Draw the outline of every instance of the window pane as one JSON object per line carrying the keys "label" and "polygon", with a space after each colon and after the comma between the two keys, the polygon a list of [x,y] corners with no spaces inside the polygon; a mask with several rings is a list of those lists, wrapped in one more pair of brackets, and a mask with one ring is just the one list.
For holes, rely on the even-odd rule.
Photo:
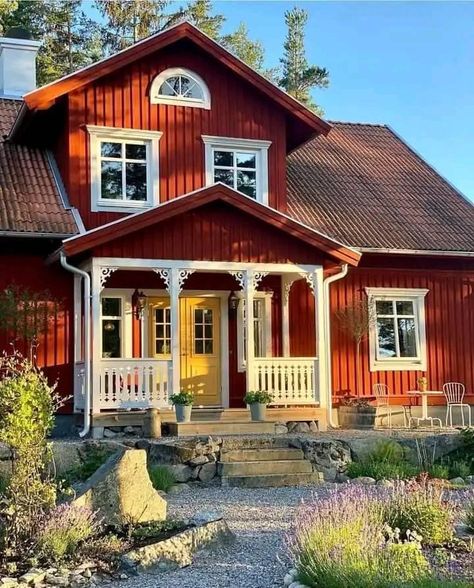
{"label": "window pane", "polygon": [[160,95],[169,96],[175,96],[179,94],[180,76],[172,76],[165,81],[160,88],[159,93]]}
{"label": "window pane", "polygon": [[102,321],[102,356],[108,358],[116,358],[121,356],[120,349],[120,332],[121,320],[109,320],[107,319]]}
{"label": "window pane", "polygon": [[234,185],[234,174],[232,170],[226,170],[216,169],[214,173],[214,178],[215,182],[221,182],[231,187],[235,186]]}
{"label": "window pane", "polygon": [[203,337],[203,325],[201,324],[195,324],[195,339],[202,339]]}
{"label": "window pane", "polygon": [[210,339],[212,339],[213,333],[212,334],[213,328],[212,330],[212,325],[205,325],[205,329],[204,334],[205,338]]}
{"label": "window pane", "polygon": [[101,199],[122,199],[122,163],[118,162],[102,161],[101,168]]}
{"label": "window pane", "polygon": [[376,311],[377,315],[393,315],[393,305],[392,301],[378,301],[380,300],[376,301]]}
{"label": "window pane", "polygon": [[163,310],[162,308],[159,308],[155,309],[155,322],[160,323],[164,322],[163,321]]}
{"label": "window pane", "polygon": [[102,298],[102,316],[121,316],[121,298]]}
{"label": "window pane", "polygon": [[212,354],[213,352],[213,341],[211,340],[206,340],[204,344],[204,353],[207,354]]}
{"label": "window pane", "polygon": [[210,309],[206,309],[203,311],[204,317],[204,322],[210,324],[212,324],[212,317],[213,311]]}
{"label": "window pane", "polygon": [[264,357],[263,348],[263,323],[259,320],[254,322],[254,353],[255,357]]}
{"label": "window pane", "polygon": [[195,354],[203,354],[204,352],[204,343],[202,339],[198,339],[200,340],[195,340]]}
{"label": "window pane", "polygon": [[134,201],[146,201],[147,198],[146,164],[138,163],[126,163],[126,199]]}
{"label": "window pane", "polygon": [[237,171],[237,189],[241,192],[253,198],[256,198],[256,172],[251,172]]}
{"label": "window pane", "polygon": [[414,315],[413,302],[411,301],[398,301],[396,302],[396,306],[397,314],[400,315]]}
{"label": "window pane", "polygon": [[126,158],[131,159],[146,160],[146,145],[126,144]]}
{"label": "window pane", "polygon": [[416,344],[416,328],[415,321],[412,317],[407,319],[398,319],[398,330],[400,354],[401,357],[417,357]]}
{"label": "window pane", "polygon": [[156,338],[163,338],[164,336],[164,325],[160,324],[157,324],[156,327]]}
{"label": "window pane", "polygon": [[233,167],[233,160],[234,156],[233,152],[223,151],[214,151],[214,166],[222,166]]}
{"label": "window pane", "polygon": [[195,309],[194,314],[195,312],[195,323],[202,323],[203,321],[203,311],[200,309]]}
{"label": "window pane", "polygon": [[122,144],[120,143],[105,142],[101,142],[101,156],[103,157],[120,158],[122,155]]}
{"label": "window pane", "polygon": [[198,84],[189,78],[181,75],[181,94],[185,97],[197,99],[203,99],[203,95],[202,90]]}
{"label": "window pane", "polygon": [[393,319],[377,319],[377,325],[378,339],[379,357],[383,358],[392,357],[396,357],[396,349],[394,325]]}
{"label": "window pane", "polygon": [[237,167],[249,168],[256,169],[256,155],[251,153],[236,153],[236,161]]}
{"label": "window pane", "polygon": [[254,318],[263,318],[264,301],[260,299],[261,300],[256,299],[258,300],[254,300]]}

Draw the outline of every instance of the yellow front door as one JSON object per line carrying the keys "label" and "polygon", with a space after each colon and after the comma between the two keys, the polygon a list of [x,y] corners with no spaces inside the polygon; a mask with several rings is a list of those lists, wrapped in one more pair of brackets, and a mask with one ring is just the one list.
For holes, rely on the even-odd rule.
{"label": "yellow front door", "polygon": [[198,297],[194,298],[180,298],[181,345],[181,389],[192,390],[195,395],[195,405],[219,405],[221,401],[221,374],[220,339],[220,299],[214,298]]}
{"label": "yellow front door", "polygon": [[[181,389],[192,390],[195,395],[195,405],[219,405],[221,401],[220,305],[220,299],[216,298],[196,297],[190,298],[182,297],[180,301],[180,327]],[[162,359],[171,359],[171,320],[169,302],[169,298],[154,298],[149,301],[150,318],[149,329],[150,338],[149,343],[152,356]]]}

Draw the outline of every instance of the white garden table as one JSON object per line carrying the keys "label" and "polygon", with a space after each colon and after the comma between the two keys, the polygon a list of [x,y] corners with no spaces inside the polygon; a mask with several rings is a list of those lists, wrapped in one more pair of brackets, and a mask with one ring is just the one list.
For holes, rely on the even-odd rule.
{"label": "white garden table", "polygon": [[417,421],[417,425],[419,426],[421,421],[431,421],[431,427],[435,426],[434,425],[434,421],[438,421],[440,427],[442,427],[442,423],[441,419],[437,418],[430,417],[428,414],[428,396],[442,396],[444,395],[443,391],[431,390],[422,391],[418,390],[411,390],[406,393],[410,396],[414,396],[421,397],[422,417],[410,417],[409,422],[409,426],[411,426],[411,421]]}

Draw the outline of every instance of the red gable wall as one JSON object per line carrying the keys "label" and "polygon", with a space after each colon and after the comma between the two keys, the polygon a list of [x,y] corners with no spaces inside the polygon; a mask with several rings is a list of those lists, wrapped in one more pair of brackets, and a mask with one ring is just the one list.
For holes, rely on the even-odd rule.
{"label": "red gable wall", "polygon": [[[277,209],[286,210],[286,144],[285,113],[251,86],[219,66],[219,62],[185,41],[183,41],[122,69],[118,72],[68,95],[66,112],[67,124],[56,142],[55,153],[72,205],[78,208],[87,228],[98,226],[122,216],[116,213],[90,213],[90,182],[88,136],[85,124],[163,131],[160,142],[160,200],[164,201],[205,186],[204,149],[201,134],[250,139],[270,140],[272,144],[269,150],[269,205]],[[201,76],[208,85],[211,96],[211,110],[187,107],[149,104],[148,89],[153,78],[164,69],[178,66],[188,68]]]}

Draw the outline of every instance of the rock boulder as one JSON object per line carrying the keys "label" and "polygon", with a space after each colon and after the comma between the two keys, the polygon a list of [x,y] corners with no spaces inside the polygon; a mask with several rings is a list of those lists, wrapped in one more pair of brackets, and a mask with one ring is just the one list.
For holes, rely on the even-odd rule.
{"label": "rock boulder", "polygon": [[160,520],[165,520],[167,503],[153,487],[147,469],[146,450],[122,449],[108,459],[82,486],[74,503],[80,506],[88,506],[99,513],[106,525],[119,526],[132,522],[136,523]]}

